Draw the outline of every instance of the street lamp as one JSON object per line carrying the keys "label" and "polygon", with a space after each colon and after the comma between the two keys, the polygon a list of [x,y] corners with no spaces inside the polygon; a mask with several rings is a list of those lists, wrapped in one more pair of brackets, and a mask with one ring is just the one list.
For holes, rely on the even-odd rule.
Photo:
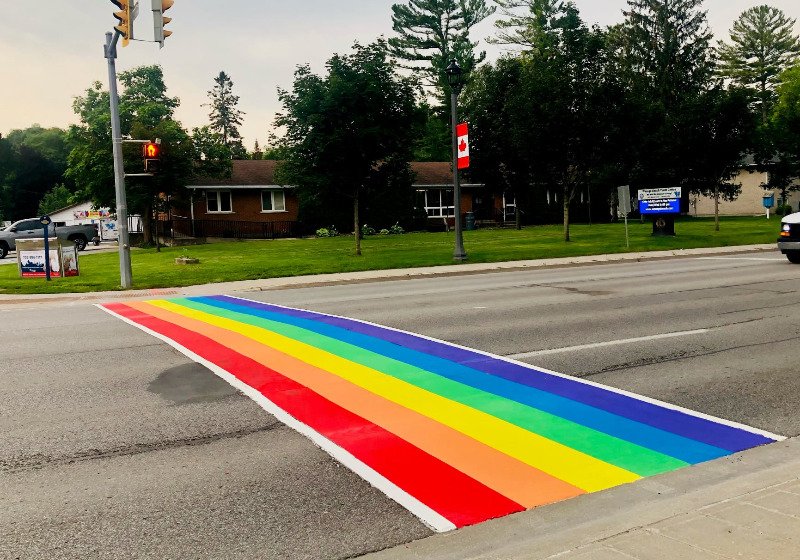
{"label": "street lamp", "polygon": [[454,260],[464,260],[468,257],[464,249],[461,217],[461,192],[459,178],[458,161],[457,132],[457,98],[463,86],[463,77],[462,70],[454,58],[446,69],[447,79],[451,89],[452,141],[452,155],[454,198],[455,230],[455,244],[453,256]]}

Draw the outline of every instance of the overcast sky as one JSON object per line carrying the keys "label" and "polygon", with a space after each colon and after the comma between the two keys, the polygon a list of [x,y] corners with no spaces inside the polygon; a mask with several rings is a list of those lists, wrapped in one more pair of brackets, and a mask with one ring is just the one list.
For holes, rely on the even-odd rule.
{"label": "overcast sky", "polygon": [[[188,129],[208,123],[208,107],[203,107],[214,76],[223,70],[233,78],[235,94],[240,96],[239,108],[246,113],[241,131],[249,150],[256,138],[263,146],[278,108],[276,87],[290,88],[295,66],[308,62],[316,72],[324,71],[324,62],[335,52],[347,52],[354,41],[368,42],[380,35],[391,36],[391,0],[177,0],[169,13],[173,20],[169,27],[174,33],[161,51],[155,43],[140,42],[119,50],[118,71],[153,63],[162,64],[169,94],[182,100],[176,116]],[[72,110],[72,101],[98,79],[107,88],[107,68],[102,49],[104,34],[116,23],[111,13],[116,9],[110,0],[49,0],[45,3],[0,0],[0,133],[33,125],[66,127],[77,120]],[[727,38],[727,32],[741,11],[759,3],[753,0],[705,0],[711,26],[717,36]],[[626,0],[574,0],[586,21],[604,26],[621,21]],[[152,39],[152,19],[149,12],[150,0],[140,0],[142,8],[135,30],[141,38]],[[793,18],[800,18],[800,3],[796,0],[773,0],[769,3]],[[484,22],[474,37],[481,40],[493,33],[492,22]],[[489,47],[490,56],[497,57],[497,47]]]}

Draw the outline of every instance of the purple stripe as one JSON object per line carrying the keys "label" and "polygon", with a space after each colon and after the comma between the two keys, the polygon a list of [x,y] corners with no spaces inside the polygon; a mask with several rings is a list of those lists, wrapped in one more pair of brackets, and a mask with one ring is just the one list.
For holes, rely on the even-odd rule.
{"label": "purple stripe", "polygon": [[342,328],[455,362],[497,377],[542,390],[660,429],[711,445],[734,452],[773,442],[771,438],[651,403],[602,388],[543,372],[531,366],[526,367],[472,351],[405,333],[357,321],[304,310],[292,309],[224,296],[211,297],[248,308],[268,310],[295,317],[310,319]]}

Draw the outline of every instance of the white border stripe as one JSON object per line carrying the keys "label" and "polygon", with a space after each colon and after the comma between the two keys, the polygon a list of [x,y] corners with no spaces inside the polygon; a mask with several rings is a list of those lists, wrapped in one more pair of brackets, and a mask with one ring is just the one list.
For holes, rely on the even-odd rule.
{"label": "white border stripe", "polygon": [[[337,315],[290,307],[276,304],[267,303],[279,308],[296,311],[305,311],[356,322],[432,341],[517,365],[536,372],[541,372],[582,384],[602,389],[672,410],[678,411],[688,415],[707,420],[779,441],[785,441],[786,437],[763,430],[689,409],[683,407],[588,380],[563,374],[513,359],[426,336],[362,320]],[[229,295],[231,298],[249,302],[262,304],[266,302]]]}
{"label": "white border stripe", "polygon": [[509,355],[505,356],[514,359],[520,359],[553,354],[592,349],[657,340],[700,334],[709,332],[709,329],[698,329],[698,330],[674,332],[634,338],[624,339],[574,346],[549,349]]}
{"label": "white border stripe", "polygon": [[98,308],[123,321],[165,342],[192,360],[203,365],[224,380],[250,398],[266,411],[288,426],[305,436],[342,464],[409,511],[434,531],[441,533],[457,529],[453,523],[396,485],[347,451],[307,425],[296,419],[255,389],[241,381],[228,371],[205,359],[168,337],[139,324],[108,309],[99,304],[94,304]]}

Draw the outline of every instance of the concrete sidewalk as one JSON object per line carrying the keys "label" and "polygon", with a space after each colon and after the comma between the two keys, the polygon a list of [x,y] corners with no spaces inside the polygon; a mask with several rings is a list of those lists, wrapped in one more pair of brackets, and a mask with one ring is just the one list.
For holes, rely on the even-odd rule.
{"label": "concrete sidewalk", "polygon": [[578,266],[607,263],[629,262],[762,252],[779,253],[775,244],[629,253],[489,263],[466,263],[441,266],[367,271],[275,278],[208,284],[176,288],[81,293],[71,294],[34,294],[14,295],[0,294],[0,307],[7,305],[92,302],[126,299],[130,300],[169,296],[196,296],[273,290],[336,284],[420,278],[554,267]]}
{"label": "concrete sidewalk", "polygon": [[673,560],[703,559],[800,560],[800,438],[794,438],[714,461],[489,522],[450,533],[435,536],[399,547],[364,556],[364,560],[527,560],[556,558],[563,560]]}

